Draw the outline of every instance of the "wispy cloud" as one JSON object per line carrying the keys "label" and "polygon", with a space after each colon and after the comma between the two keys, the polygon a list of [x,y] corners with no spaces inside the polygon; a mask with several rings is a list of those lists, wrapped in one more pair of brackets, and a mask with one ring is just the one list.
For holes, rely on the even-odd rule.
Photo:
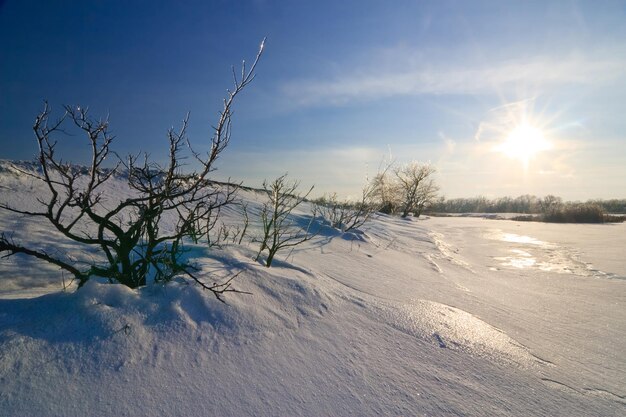
{"label": "wispy cloud", "polygon": [[335,77],[331,79],[305,79],[295,80],[283,85],[283,92],[292,103],[297,103],[303,106],[325,104],[339,105],[355,101],[365,101],[400,96],[430,94],[482,94],[501,93],[522,87],[529,88],[541,88],[577,84],[596,84],[609,81],[622,75],[626,61],[616,56],[598,60],[575,56],[562,58],[556,57],[534,57],[530,59],[517,59],[470,65],[457,64],[453,66],[448,64],[441,64],[435,67],[414,67],[408,70],[399,71],[386,68],[381,70],[371,69],[356,75],[352,73]]}
{"label": "wispy cloud", "polygon": [[443,141],[445,148],[445,154],[453,154],[455,151],[457,144],[458,143],[451,138],[446,135],[443,131],[438,131],[438,135],[442,142]]}
{"label": "wispy cloud", "polygon": [[504,104],[491,109],[487,113],[480,123],[474,136],[475,141],[488,143],[499,142],[514,128],[524,122],[529,122],[534,125],[539,124],[538,128],[544,128],[546,123],[542,120],[527,120],[538,118],[533,114],[533,110],[535,102],[535,98],[530,98]]}

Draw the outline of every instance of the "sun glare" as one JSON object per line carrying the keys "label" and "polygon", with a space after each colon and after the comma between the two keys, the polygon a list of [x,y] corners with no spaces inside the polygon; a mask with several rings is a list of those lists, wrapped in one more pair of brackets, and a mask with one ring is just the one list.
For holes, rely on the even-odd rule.
{"label": "sun glare", "polygon": [[513,129],[502,143],[494,148],[508,157],[521,161],[526,166],[533,157],[542,151],[549,150],[551,146],[550,142],[546,139],[542,131],[535,127],[528,124],[521,124]]}

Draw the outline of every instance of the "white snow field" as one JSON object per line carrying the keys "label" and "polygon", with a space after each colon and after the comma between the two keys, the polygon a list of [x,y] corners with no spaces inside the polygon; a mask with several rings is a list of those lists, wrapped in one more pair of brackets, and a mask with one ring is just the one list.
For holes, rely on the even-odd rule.
{"label": "white snow field", "polygon": [[[343,234],[323,228],[315,239],[291,252],[280,253],[270,269],[253,260],[258,244],[250,241],[256,231],[241,244],[210,250],[201,245],[188,245],[190,257],[195,258],[207,280],[241,271],[234,287],[253,294],[226,294],[226,305],[196,285],[175,282],[165,286],[153,285],[137,290],[92,280],[80,290],[63,290],[64,278],[57,268],[18,255],[0,261],[0,416],[343,416],[400,415],[455,416],[625,416],[626,407],[626,224],[564,225],[464,218],[430,218],[405,220],[379,214],[358,233]],[[42,222],[0,211],[1,231],[12,232],[14,239],[78,262],[97,259],[97,253],[63,238]],[[45,189],[4,162],[0,163],[0,202],[31,208]],[[263,195],[248,191],[240,193],[254,211]],[[115,180],[106,193],[111,197],[124,195],[125,183]],[[227,221],[238,222],[234,212],[225,211]],[[311,209],[305,205],[297,214],[310,217]]]}

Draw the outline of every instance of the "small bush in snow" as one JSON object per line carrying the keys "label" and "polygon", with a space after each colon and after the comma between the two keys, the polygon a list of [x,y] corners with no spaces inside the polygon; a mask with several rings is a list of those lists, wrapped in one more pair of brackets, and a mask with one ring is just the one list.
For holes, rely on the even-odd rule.
{"label": "small bush in snow", "polygon": [[263,189],[267,196],[267,200],[263,205],[261,212],[262,233],[260,249],[256,257],[257,262],[263,253],[267,251],[265,266],[270,267],[277,252],[283,249],[293,247],[310,240],[314,235],[309,231],[314,217],[311,217],[308,221],[303,217],[299,217],[292,214],[293,210],[303,202],[314,188],[312,186],[303,196],[297,193],[299,182],[287,182],[286,174],[277,178],[270,183],[264,180]]}
{"label": "small bush in snow", "polygon": [[374,206],[371,201],[371,189],[368,185],[363,191],[362,198],[358,202],[344,201],[340,201],[335,193],[315,200],[314,215],[322,217],[330,226],[343,232],[346,232],[363,226],[369,219],[374,210]]}
{"label": "small bush in snow", "polygon": [[[229,281],[207,285],[197,276],[194,267],[182,257],[184,241],[208,234],[213,227],[220,208],[232,202],[236,189],[231,186],[222,186],[209,180],[209,174],[215,170],[215,162],[230,142],[232,108],[235,98],[255,77],[255,69],[263,50],[263,43],[249,71],[243,64],[240,77],[233,72],[234,86],[225,99],[211,139],[209,152],[204,156],[194,151],[187,137],[188,116],[184,119],[180,130],[169,129],[169,158],[166,166],[161,166],[143,157],[131,156],[126,160],[120,160],[114,170],[108,170],[103,167],[104,160],[115,154],[110,149],[114,138],[110,132],[108,119],[95,120],[90,117],[86,108],[65,106],[65,115],[53,121],[48,103],[36,119],[33,127],[39,148],[38,160],[40,167],[39,173],[22,171],[45,184],[49,194],[41,197],[41,208],[30,211],[0,204],[0,208],[28,216],[44,218],[58,231],[71,240],[99,248],[105,260],[82,268],[69,261],[54,257],[42,250],[24,247],[5,233],[0,234],[0,252],[9,256],[21,253],[52,263],[72,274],[81,286],[93,276],[104,277],[132,288],[145,285],[149,279],[159,282],[167,282],[175,276],[187,276],[218,296],[227,291],[233,291]],[[65,162],[56,153],[56,136],[66,128],[73,128],[85,134],[91,149],[91,163],[84,172]],[[114,201],[104,193],[106,183],[113,175],[122,174],[127,176],[128,187],[133,191],[133,196],[122,201]],[[182,172],[183,160],[188,157],[194,159],[200,169],[190,173]],[[167,228],[162,226],[164,217],[175,226]],[[233,232],[229,230],[221,233],[231,237]]]}

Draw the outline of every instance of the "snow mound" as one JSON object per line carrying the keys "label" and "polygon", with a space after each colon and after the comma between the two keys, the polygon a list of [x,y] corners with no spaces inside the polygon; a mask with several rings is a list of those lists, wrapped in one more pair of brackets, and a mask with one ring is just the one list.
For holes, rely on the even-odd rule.
{"label": "snow mound", "polygon": [[[280,352],[262,346],[283,345],[301,330],[303,323],[315,322],[327,312],[330,301],[316,286],[311,277],[295,269],[280,266],[270,269],[245,270],[236,280],[235,288],[252,294],[229,294],[224,304],[198,286],[180,282],[134,289],[93,279],[76,292],[59,292],[35,298],[0,299],[0,386],[0,415],[142,415],[151,402],[148,414],[173,415],[253,415],[262,398],[252,391],[244,402],[238,394],[246,391],[243,378],[247,369],[258,368],[250,377],[254,384],[264,382],[262,373],[272,369],[269,359]],[[276,373],[288,368],[282,360],[276,364]],[[230,393],[236,392],[235,398],[227,398]]]}
{"label": "snow mound", "polygon": [[443,304],[426,300],[415,300],[414,302],[402,304],[395,308],[386,308],[383,315],[394,328],[419,338],[428,340],[442,348],[463,351],[470,354],[509,364],[515,364],[522,367],[530,367],[550,364],[533,355],[527,348],[516,341],[500,330],[468,312]]}

